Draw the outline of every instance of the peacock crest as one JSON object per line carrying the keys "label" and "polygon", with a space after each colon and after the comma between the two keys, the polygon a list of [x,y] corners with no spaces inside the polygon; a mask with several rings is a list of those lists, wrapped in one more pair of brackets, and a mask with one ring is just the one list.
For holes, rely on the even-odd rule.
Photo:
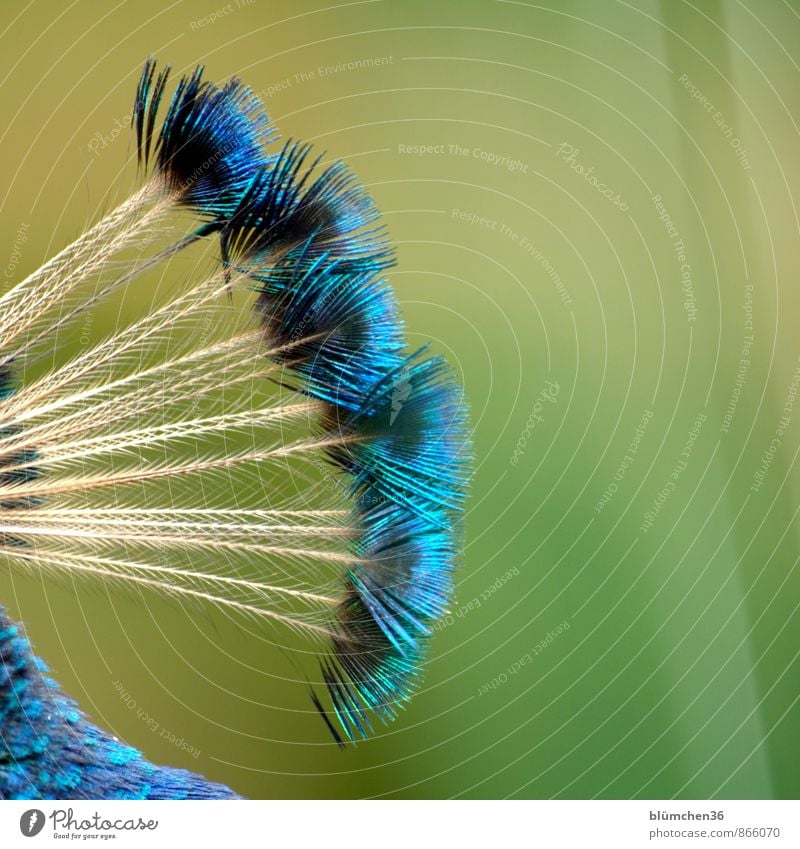
{"label": "peacock crest", "polygon": [[[395,260],[375,204],[348,168],[293,140],[281,143],[255,95],[237,79],[220,86],[205,80],[201,67],[171,84],[170,70],[148,60],[138,83],[132,120],[141,177],[136,191],[67,247],[0,297],[0,544],[10,567],[104,582],[141,593],[160,592],[186,604],[213,605],[228,615],[291,630],[308,639],[313,702],[339,744],[368,736],[375,721],[392,721],[419,681],[429,634],[449,603],[469,467],[468,429],[462,389],[445,360],[408,347],[398,303],[385,274]],[[18,628],[0,613],[0,797],[114,796],[137,798],[232,795],[194,775],[153,765],[91,724],[47,676]],[[85,339],[80,326],[114,296],[123,302],[114,331],[97,340]]]}

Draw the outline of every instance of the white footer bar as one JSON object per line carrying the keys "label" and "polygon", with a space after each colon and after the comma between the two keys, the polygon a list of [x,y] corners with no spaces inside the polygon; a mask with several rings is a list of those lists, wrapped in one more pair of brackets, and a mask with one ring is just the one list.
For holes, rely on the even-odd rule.
{"label": "white footer bar", "polygon": [[622,849],[648,847],[740,847],[800,847],[800,803],[792,801],[370,801],[125,802],[11,802],[0,802],[0,847],[101,844],[172,849],[179,846],[237,849],[249,847],[294,847],[400,849],[488,847],[492,849],[565,847]]}

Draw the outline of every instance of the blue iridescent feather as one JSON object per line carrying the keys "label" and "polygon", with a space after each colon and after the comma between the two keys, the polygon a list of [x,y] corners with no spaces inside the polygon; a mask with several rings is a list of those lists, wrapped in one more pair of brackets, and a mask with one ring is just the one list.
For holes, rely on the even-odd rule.
{"label": "blue iridescent feather", "polygon": [[460,518],[469,468],[469,440],[463,395],[444,359],[409,352],[395,296],[381,274],[384,269],[384,246],[375,251],[376,219],[365,191],[344,195],[331,204],[341,221],[331,235],[324,216],[312,217],[312,226],[282,219],[279,209],[293,210],[309,177],[299,167],[305,154],[292,147],[278,159],[285,163],[279,179],[258,178],[222,232],[223,261],[254,279],[258,293],[258,310],[274,359],[284,366],[284,382],[324,403],[319,430],[331,444],[326,451],[333,466],[347,477],[354,502],[353,523],[361,532],[353,548],[354,564],[344,575],[344,599],[336,609],[331,652],[322,662],[322,675],[338,730],[317,694],[311,695],[338,743],[371,734],[370,713],[389,721],[409,696],[418,680],[432,623],[445,611],[452,591],[452,572],[460,531]]}
{"label": "blue iridescent feather", "polygon": [[[237,256],[248,256],[250,273],[267,284],[286,273],[294,275],[300,263],[312,264],[321,258],[338,261],[341,270],[356,273],[375,271],[393,265],[394,258],[382,227],[377,226],[379,212],[368,193],[341,160],[320,168],[322,154],[310,161],[312,146],[291,141],[286,142],[274,161],[256,175],[222,235],[223,262]],[[263,279],[258,276],[258,266],[265,270]]]}
{"label": "blue iridescent feather", "polygon": [[178,193],[180,202],[211,221],[226,220],[236,208],[256,175],[273,161],[266,153],[263,146],[274,140],[275,134],[258,98],[237,78],[220,87],[204,80],[202,66],[179,79],[160,129],[156,130],[159,108],[163,100],[170,71],[168,66],[157,74],[155,60],[149,59],[140,77],[131,123],[135,129],[140,166],[146,168],[152,165],[163,179],[168,190]]}
{"label": "blue iridescent feather", "polygon": [[364,397],[376,381],[403,361],[405,342],[399,310],[394,293],[378,271],[346,270],[341,262],[330,261],[324,256],[307,266],[304,258],[299,258],[288,273],[283,273],[269,279],[263,274],[255,288],[258,293],[257,310],[271,342],[280,348],[273,358],[286,367],[285,382],[295,378],[294,385],[299,391],[326,402],[334,409],[360,411]]}

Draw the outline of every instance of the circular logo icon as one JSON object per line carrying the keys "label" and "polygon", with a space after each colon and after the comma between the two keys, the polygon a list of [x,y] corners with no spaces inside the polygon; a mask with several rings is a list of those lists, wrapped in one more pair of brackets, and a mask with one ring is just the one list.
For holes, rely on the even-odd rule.
{"label": "circular logo icon", "polygon": [[41,810],[35,809],[31,809],[24,812],[20,819],[20,829],[22,834],[28,837],[32,837],[38,835],[44,827],[45,821],[45,815]]}

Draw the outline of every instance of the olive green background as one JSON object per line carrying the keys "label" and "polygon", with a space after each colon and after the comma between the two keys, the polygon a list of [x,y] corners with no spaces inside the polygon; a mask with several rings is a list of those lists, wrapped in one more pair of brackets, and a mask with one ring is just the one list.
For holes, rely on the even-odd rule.
{"label": "olive green background", "polygon": [[619,1],[368,0],[348,3],[124,0],[118,3],[34,1],[4,6],[0,24],[0,156],[0,264],[5,288],[68,241],[135,182],[127,120],[139,69],[149,53],[181,70],[203,61],[212,80],[238,74],[258,92],[283,135],[310,140],[351,165],[375,195],[400,252],[392,273],[413,343],[431,340],[463,377],[472,411],[477,462],[452,615],[436,633],[422,689],[397,722],[353,750],[334,747],[284,656],[262,635],[183,612],[173,604],[0,570],[0,598],[25,625],[60,681],[94,719],[160,762],[196,769],[251,797],[797,797],[800,681],[800,526],[800,406],[791,384],[800,366],[798,268],[800,261],[800,6],[797,2]]}

